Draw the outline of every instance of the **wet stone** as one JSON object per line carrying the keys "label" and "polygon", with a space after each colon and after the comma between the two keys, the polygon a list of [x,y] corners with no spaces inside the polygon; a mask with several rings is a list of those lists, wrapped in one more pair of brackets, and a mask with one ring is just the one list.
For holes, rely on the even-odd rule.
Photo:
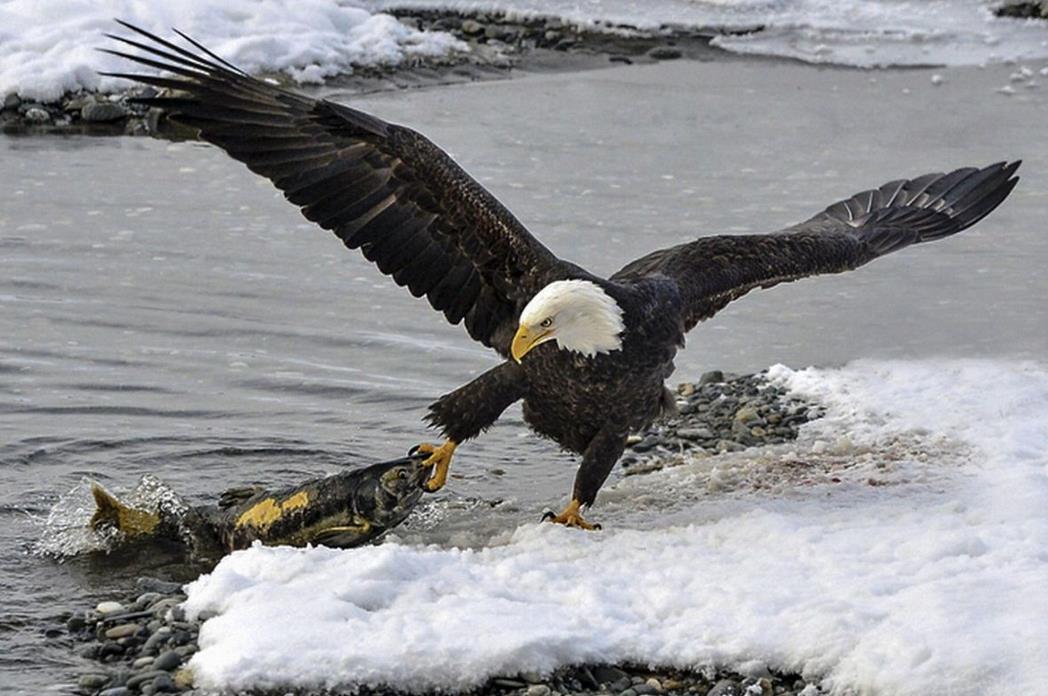
{"label": "wet stone", "polygon": [[154,669],[159,670],[172,671],[182,664],[182,656],[174,651],[166,651],[159,656],[151,663]]}
{"label": "wet stone", "polygon": [[121,105],[110,102],[89,102],[82,107],[81,112],[81,118],[85,121],[91,123],[97,123],[110,122],[120,120],[127,116],[127,110]]}
{"label": "wet stone", "polygon": [[550,687],[544,684],[534,684],[529,686],[525,692],[526,696],[550,696],[551,692]]}
{"label": "wet stone", "polygon": [[724,382],[724,373],[718,370],[714,370],[702,374],[699,380],[699,385],[705,385],[715,383],[720,383]]}
{"label": "wet stone", "polygon": [[95,608],[97,612],[103,615],[111,614],[115,614],[119,612],[123,612],[125,609],[124,605],[119,602],[113,601],[105,601],[98,604]]}
{"label": "wet stone", "polygon": [[167,676],[170,678],[166,671],[158,670],[148,670],[137,674],[128,679],[126,685],[128,688],[133,690],[147,683],[152,683],[154,679],[161,675]]}
{"label": "wet stone", "polygon": [[713,687],[707,694],[707,696],[742,696],[743,692],[742,688],[738,682],[730,679],[722,679],[716,683]]}
{"label": "wet stone", "polygon": [[647,55],[651,58],[658,60],[669,60],[678,59],[683,56],[683,52],[678,48],[670,46],[657,46],[648,51]]}
{"label": "wet stone", "polygon": [[98,696],[129,696],[131,692],[126,686],[119,686],[111,688],[99,692]]}
{"label": "wet stone", "polygon": [[109,675],[98,673],[89,673],[80,676],[77,681],[77,686],[81,689],[87,691],[94,691],[110,683],[111,679]]}
{"label": "wet stone", "polygon": [[131,636],[141,629],[140,624],[121,624],[106,630],[104,634],[106,638],[114,640]]}
{"label": "wet stone", "polygon": [[172,678],[169,674],[165,673],[153,678],[152,686],[155,693],[166,693],[176,691],[177,688]]}

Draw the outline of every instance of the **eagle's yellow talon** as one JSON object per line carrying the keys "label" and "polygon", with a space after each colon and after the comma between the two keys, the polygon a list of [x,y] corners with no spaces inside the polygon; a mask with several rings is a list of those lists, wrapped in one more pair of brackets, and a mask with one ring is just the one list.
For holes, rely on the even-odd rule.
{"label": "eagle's yellow talon", "polygon": [[448,440],[442,445],[438,446],[428,443],[419,444],[415,449],[415,451],[430,455],[422,464],[433,467],[433,472],[431,476],[423,485],[426,491],[434,492],[443,488],[446,483],[452,456],[457,446],[455,442]]}
{"label": "eagle's yellow talon", "polygon": [[558,516],[549,511],[543,515],[543,520],[571,527],[592,531],[600,530],[602,525],[587,522],[582,516],[580,512],[582,505],[578,500],[573,499],[563,511]]}

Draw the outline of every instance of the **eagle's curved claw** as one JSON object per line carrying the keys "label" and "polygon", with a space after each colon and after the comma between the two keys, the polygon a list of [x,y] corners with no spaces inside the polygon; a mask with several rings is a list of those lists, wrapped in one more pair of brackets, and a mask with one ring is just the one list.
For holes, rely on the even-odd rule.
{"label": "eagle's curved claw", "polygon": [[573,499],[561,513],[556,515],[547,510],[543,515],[543,521],[548,521],[557,524],[561,524],[568,527],[573,527],[591,531],[597,531],[602,529],[601,525],[588,522],[583,518],[580,512],[582,505],[578,500]]}
{"label": "eagle's curved claw", "polygon": [[426,491],[434,492],[443,488],[446,483],[451,460],[457,445],[454,441],[448,440],[442,445],[438,446],[428,443],[421,443],[412,449],[412,452],[422,453],[431,455],[422,464],[433,467],[433,474],[423,485]]}

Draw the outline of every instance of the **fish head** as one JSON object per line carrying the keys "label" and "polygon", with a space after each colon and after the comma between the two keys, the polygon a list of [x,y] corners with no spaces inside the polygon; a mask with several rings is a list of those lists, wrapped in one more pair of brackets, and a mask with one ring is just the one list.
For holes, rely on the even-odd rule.
{"label": "fish head", "polygon": [[432,470],[432,465],[425,465],[426,456],[413,456],[391,463],[388,468],[379,476],[379,484],[382,490],[388,494],[398,499],[417,496],[424,491],[423,485],[430,475]]}

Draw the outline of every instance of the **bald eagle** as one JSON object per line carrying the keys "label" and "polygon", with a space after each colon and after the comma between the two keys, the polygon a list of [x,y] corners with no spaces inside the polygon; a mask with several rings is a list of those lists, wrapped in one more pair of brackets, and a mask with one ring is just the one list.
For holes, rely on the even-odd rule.
{"label": "bald eagle", "polygon": [[770,234],[705,237],[646,255],[604,279],[552,254],[497,200],[439,148],[417,132],[332,101],[310,98],[253,78],[183,34],[184,47],[124,23],[137,37],[110,37],[145,53],[109,52],[168,74],[105,73],[170,90],[140,102],[159,107],[256,173],[270,179],[308,219],[329,230],[415,296],[423,297],[452,324],[462,323],[470,337],[495,350],[505,361],[431,404],[427,418],[444,436],[443,445],[421,445],[435,469],[426,486],[432,491],[444,486],[454,448],[490,427],[509,405],[522,399],[524,417],[533,430],[582,457],[569,503],[552,521],[571,526],[593,528],[583,517],[623,451],[629,433],[645,427],[673,405],[664,382],[674,370],[674,357],[689,330],[747,292],[812,275],[847,271],[907,246],[950,236],[976,223],[999,205],[1015,186],[1018,161],[897,180],[837,202],[803,223]]}

